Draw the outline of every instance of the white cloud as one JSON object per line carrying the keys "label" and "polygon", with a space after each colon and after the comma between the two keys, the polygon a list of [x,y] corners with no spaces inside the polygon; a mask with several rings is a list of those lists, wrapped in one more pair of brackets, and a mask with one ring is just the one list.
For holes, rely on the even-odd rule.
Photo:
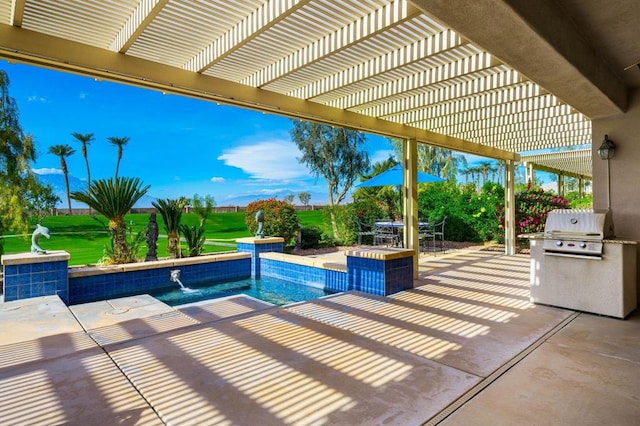
{"label": "white cloud", "polygon": [[388,156],[395,157],[395,153],[394,150],[379,150],[377,151],[376,151],[370,155],[370,160],[372,165],[386,160],[390,157]]}
{"label": "white cloud", "polygon": [[222,183],[226,181],[224,177],[213,177],[209,180],[212,182],[217,183]]}
{"label": "white cloud", "polygon": [[241,169],[253,178],[258,179],[279,180],[300,178],[309,176],[309,172],[306,166],[298,162],[298,158],[302,156],[293,142],[284,140],[269,140],[250,145],[235,147],[229,149],[219,156],[217,160],[222,160],[226,165],[236,167]]}
{"label": "white cloud", "polygon": [[33,172],[40,175],[59,174],[63,174],[62,170],[54,168],[41,168],[37,169],[32,169]]}
{"label": "white cloud", "polygon": [[88,96],[88,94],[84,92],[83,92],[79,94],[79,98],[82,100],[86,99]]}
{"label": "white cloud", "polygon": [[35,95],[31,95],[33,96],[29,96],[27,99],[28,102],[39,102],[46,103],[48,102],[46,98],[37,96]]}

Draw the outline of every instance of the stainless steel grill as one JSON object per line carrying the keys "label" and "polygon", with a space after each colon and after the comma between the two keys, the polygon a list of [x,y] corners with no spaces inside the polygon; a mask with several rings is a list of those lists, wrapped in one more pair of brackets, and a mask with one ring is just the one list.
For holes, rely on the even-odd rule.
{"label": "stainless steel grill", "polygon": [[554,210],[548,214],[544,233],[531,235],[531,300],[535,303],[549,305],[616,317],[623,318],[636,308],[637,302],[636,258],[636,242],[613,238],[614,230],[610,211],[576,210]]}
{"label": "stainless steel grill", "polygon": [[543,240],[543,247],[545,255],[572,257],[583,257],[593,259],[602,259],[603,253],[603,239],[612,238],[614,234],[610,211],[576,210],[554,210],[548,213]]}

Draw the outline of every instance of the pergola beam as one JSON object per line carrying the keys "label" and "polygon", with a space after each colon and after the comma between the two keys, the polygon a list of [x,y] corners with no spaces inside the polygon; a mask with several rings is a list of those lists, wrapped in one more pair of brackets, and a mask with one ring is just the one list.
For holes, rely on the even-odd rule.
{"label": "pergola beam", "polygon": [[189,71],[59,38],[3,24],[0,28],[0,54],[3,58],[128,84],[252,109],[322,123],[358,130],[387,137],[416,140],[430,145],[501,160],[519,160],[519,154],[412,127],[272,92]]}
{"label": "pergola beam", "polygon": [[[255,72],[241,81],[241,83],[257,87],[262,87],[272,83],[326,57],[333,55],[348,48],[357,43],[372,37],[381,32],[387,30],[419,15],[420,11],[405,2],[397,2],[387,4],[349,24],[323,37],[266,67]],[[316,82],[316,83],[299,88],[290,93],[291,96],[308,99],[318,95],[313,93],[319,87],[324,87],[326,83]],[[330,85],[335,85],[335,76],[323,78],[323,80],[328,80]],[[391,19],[380,19],[383,17],[391,17]],[[340,75],[350,73],[341,71]],[[394,56],[392,51],[389,55]]]}
{"label": "pergola beam", "polygon": [[574,23],[553,0],[459,0],[453,8],[449,0],[411,0],[418,8],[435,17],[456,31],[461,32],[474,43],[490,52],[507,64],[517,64],[519,71],[538,84],[553,93],[560,99],[571,100],[571,105],[591,119],[619,114],[627,109],[627,90],[620,80],[577,30]]}

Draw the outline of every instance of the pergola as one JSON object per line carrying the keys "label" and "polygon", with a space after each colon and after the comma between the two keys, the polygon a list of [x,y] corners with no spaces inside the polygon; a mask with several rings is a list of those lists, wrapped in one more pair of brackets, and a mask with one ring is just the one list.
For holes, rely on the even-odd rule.
{"label": "pergola", "polygon": [[[626,105],[626,88],[600,56],[590,49],[577,23],[590,16],[582,11],[599,9],[599,2],[490,0],[251,0],[124,0],[116,2],[97,0],[0,0],[0,58],[193,97],[405,140],[405,239],[409,248],[418,247],[416,162],[418,142],[504,161],[506,165],[507,254],[515,250],[513,171],[521,152],[591,144],[591,118],[621,113]],[[621,5],[633,2],[616,0]]]}
{"label": "pergola", "polygon": [[539,154],[522,155],[520,161],[525,167],[526,173],[525,180],[528,182],[533,180],[535,170],[540,170],[558,175],[558,191],[561,196],[563,192],[563,177],[567,176],[579,179],[578,190],[582,193],[584,180],[592,180],[592,156],[591,149],[582,149],[580,150],[572,150]]}

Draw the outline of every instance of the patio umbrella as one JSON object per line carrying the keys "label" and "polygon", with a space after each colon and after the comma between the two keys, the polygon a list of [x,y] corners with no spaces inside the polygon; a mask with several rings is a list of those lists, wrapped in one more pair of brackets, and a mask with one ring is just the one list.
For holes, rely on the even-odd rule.
{"label": "patio umbrella", "polygon": [[[393,185],[397,186],[399,185],[403,185],[404,179],[404,171],[402,165],[397,165],[363,182],[359,183],[356,187],[369,187]],[[417,178],[418,183],[444,182],[444,180],[436,176],[424,172],[418,171]]]}

